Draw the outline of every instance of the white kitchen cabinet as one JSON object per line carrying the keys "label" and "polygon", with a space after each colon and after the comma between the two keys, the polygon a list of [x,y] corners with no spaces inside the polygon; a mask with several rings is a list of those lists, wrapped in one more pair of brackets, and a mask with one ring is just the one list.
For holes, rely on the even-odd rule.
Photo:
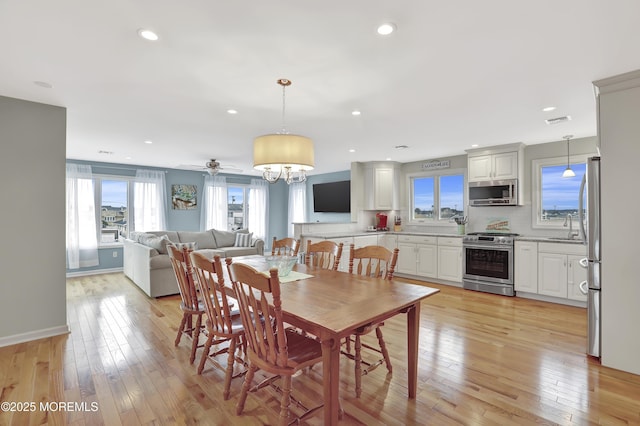
{"label": "white kitchen cabinet", "polygon": [[518,178],[518,152],[506,152],[502,153],[482,155],[478,156],[468,156],[468,182],[479,181],[509,179],[514,179]]}
{"label": "white kitchen cabinet", "polygon": [[516,241],[514,251],[514,264],[515,268],[514,275],[514,287],[516,291],[532,293],[538,293],[538,242]]}
{"label": "white kitchen cabinet", "polygon": [[399,251],[398,259],[395,272],[411,275],[425,277],[437,277],[437,255],[438,257],[437,237],[427,236],[405,235],[399,235],[397,238],[397,247]]}
{"label": "white kitchen cabinet", "polygon": [[360,236],[355,236],[353,239],[354,246],[355,248],[359,248],[371,245],[377,245],[378,243],[378,237],[375,233],[370,235]]}
{"label": "white kitchen cabinet", "polygon": [[326,240],[332,241],[338,244],[343,243],[343,248],[342,253],[339,264],[338,270],[344,272],[348,272],[350,252],[350,245],[354,243],[354,237],[344,237],[340,238],[332,238]]}
{"label": "white kitchen cabinet", "polygon": [[386,234],[382,233],[377,235],[377,244],[386,248],[392,251],[396,248],[397,248],[397,236],[394,234]]}
{"label": "white kitchen cabinet", "polygon": [[399,204],[398,183],[399,175],[394,164],[376,163],[372,163],[365,166],[364,181],[364,194],[365,200],[364,205],[366,210],[395,210],[399,208]]}
{"label": "white kitchen cabinet", "polygon": [[585,245],[577,244],[541,243],[538,246],[538,294],[583,301],[587,299],[579,295],[579,285],[582,280],[586,279],[586,270],[579,263],[580,259],[585,258]]}
{"label": "white kitchen cabinet", "polygon": [[454,237],[438,237],[437,240],[438,246],[437,261],[437,276],[439,279],[457,282],[462,282],[462,239]]}

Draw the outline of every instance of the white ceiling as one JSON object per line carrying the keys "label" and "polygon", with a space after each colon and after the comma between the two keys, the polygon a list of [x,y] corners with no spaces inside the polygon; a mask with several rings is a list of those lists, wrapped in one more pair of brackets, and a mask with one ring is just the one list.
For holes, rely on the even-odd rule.
{"label": "white ceiling", "polygon": [[[282,90],[275,80],[286,77],[294,82],[286,91],[286,130],[313,138],[315,145],[316,167],[312,174],[350,169],[350,161],[392,160],[406,162],[461,154],[473,144],[485,146],[517,142],[534,144],[560,140],[568,133],[578,138],[596,135],[596,112],[592,81],[640,68],[640,0],[487,0],[431,1],[331,0],[319,1],[283,0],[262,1],[160,0],[0,0],[0,95],[67,107],[67,158],[174,168],[184,165],[203,165],[211,157],[251,174],[253,137],[282,130]],[[376,27],[384,21],[394,22],[398,30],[388,38],[376,34]],[[154,43],[137,36],[139,28],[153,29],[161,38]],[[570,114],[572,121],[548,126],[543,120]],[[52,88],[39,87],[34,81],[50,82]],[[546,105],[558,107],[554,112],[541,112]],[[228,108],[239,110],[237,115],[228,115]],[[397,150],[395,145],[408,145],[409,149]],[[363,113],[352,117],[354,108]]]}

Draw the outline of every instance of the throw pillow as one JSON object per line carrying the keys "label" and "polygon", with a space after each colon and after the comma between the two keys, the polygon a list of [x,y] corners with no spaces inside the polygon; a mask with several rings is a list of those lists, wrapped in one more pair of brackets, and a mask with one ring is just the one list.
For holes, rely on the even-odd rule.
{"label": "throw pillow", "polygon": [[196,250],[198,249],[198,245],[197,242],[187,242],[183,243],[173,243],[174,246],[179,250],[183,250],[183,248],[187,248],[189,250]]}
{"label": "throw pillow", "polygon": [[156,236],[152,234],[145,234],[140,236],[140,243],[147,246],[155,249],[161,254],[167,254],[168,252],[167,245],[173,244],[169,239],[167,235],[164,235],[160,237]]}
{"label": "throw pillow", "polygon": [[234,246],[237,247],[250,247],[252,239],[252,233],[236,233]]}

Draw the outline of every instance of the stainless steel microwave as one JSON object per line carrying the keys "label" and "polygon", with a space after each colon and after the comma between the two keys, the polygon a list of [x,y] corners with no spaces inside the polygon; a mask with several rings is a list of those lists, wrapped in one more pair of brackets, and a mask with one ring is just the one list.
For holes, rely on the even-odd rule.
{"label": "stainless steel microwave", "polygon": [[513,206],[518,205],[518,196],[517,179],[510,179],[508,180],[500,180],[469,182],[469,204],[472,206]]}

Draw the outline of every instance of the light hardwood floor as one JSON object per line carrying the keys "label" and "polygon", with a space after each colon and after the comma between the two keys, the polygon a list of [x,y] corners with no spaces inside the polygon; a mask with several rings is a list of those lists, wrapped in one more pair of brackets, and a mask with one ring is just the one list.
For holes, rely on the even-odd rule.
{"label": "light hardwood floor", "polygon": [[[363,378],[363,395],[359,400],[354,397],[353,363],[345,358],[341,361],[342,401],[346,414],[340,424],[393,425],[451,425],[604,424],[609,425],[640,424],[640,376],[604,368],[584,354],[586,325],[584,309],[468,291],[453,287],[424,283],[441,289],[440,293],[422,302],[418,394],[414,401],[406,398],[406,321],[403,315],[386,322],[384,332],[394,368],[392,376],[381,367]],[[233,380],[230,401],[221,401],[224,370],[209,363],[200,377],[188,362],[190,343],[185,338],[177,348],[173,344],[180,318],[178,296],[150,300],[121,274],[117,273],[68,279],[67,287],[69,335],[0,348],[0,400],[4,402],[78,402],[67,410],[56,409],[15,412],[0,411],[0,425],[55,424],[89,425],[158,424],[256,425],[273,424],[277,420],[278,397],[268,388],[249,395],[243,416],[235,416],[235,404],[242,381]],[[313,404],[323,399],[320,367],[294,378],[294,394]],[[306,424],[322,424],[321,412]]]}

